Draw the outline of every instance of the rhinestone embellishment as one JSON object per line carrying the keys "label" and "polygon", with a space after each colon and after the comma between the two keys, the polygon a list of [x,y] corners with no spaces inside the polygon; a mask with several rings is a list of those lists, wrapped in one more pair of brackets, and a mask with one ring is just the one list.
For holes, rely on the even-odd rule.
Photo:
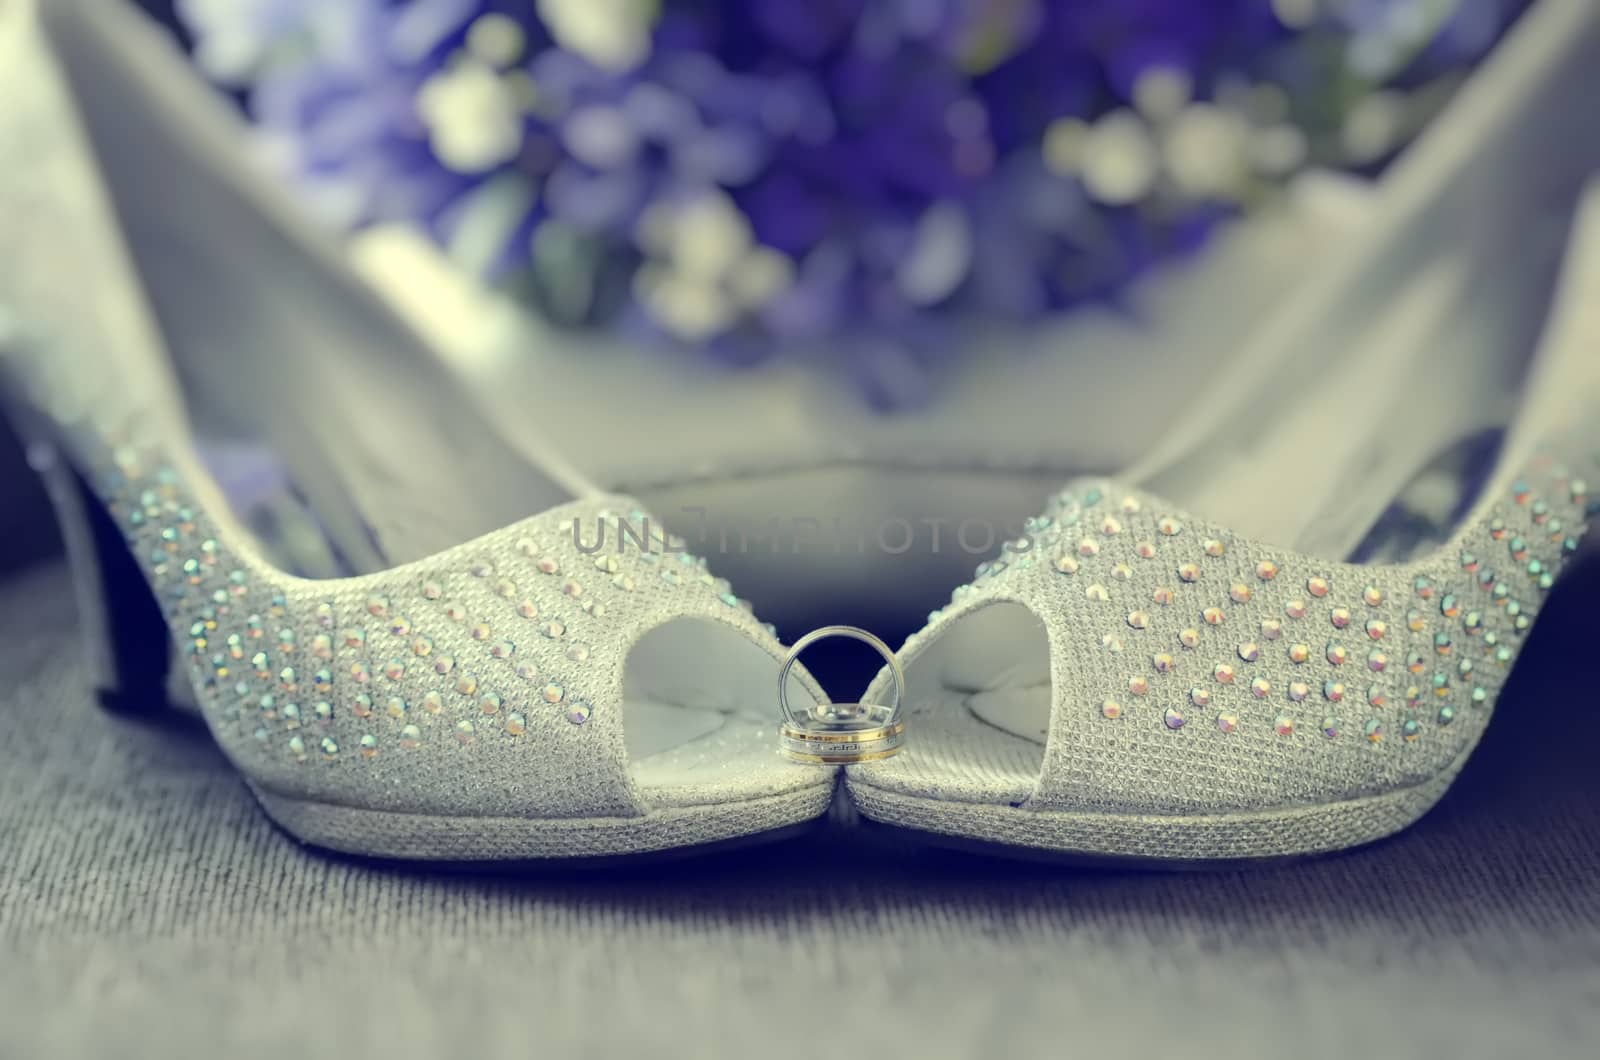
{"label": "rhinestone embellishment", "polygon": [[[1173,733],[1186,727],[1186,712],[1211,722],[1164,746],[1215,754],[1224,733],[1234,755],[1277,733],[1284,757],[1306,755],[1323,702],[1383,716],[1344,719],[1380,755],[1429,755],[1433,743],[1455,754],[1463,731],[1475,737],[1564,554],[1575,549],[1585,512],[1564,505],[1588,494],[1580,478],[1533,466],[1502,507],[1420,575],[1344,567],[1320,575],[1292,560],[1263,559],[1206,527],[1187,530],[1176,516],[1145,511],[1138,498],[1084,491],[1027,531],[1050,549],[1036,561],[1016,542],[986,569],[985,586],[1021,594],[1046,581],[1098,623],[1084,634],[1121,653],[1094,657],[1129,689],[1099,704],[1104,719],[1129,718]],[[583,726],[593,717],[584,680],[615,672],[602,619],[630,591],[644,607],[670,592],[703,592],[735,609],[745,606],[690,557],[574,556],[560,538],[573,532],[531,534],[388,584],[329,602],[257,585],[255,567],[234,561],[167,489],[175,480],[149,475],[116,501],[156,582],[161,598],[182,600],[176,617],[214,719],[238,720],[252,752],[317,768],[384,770],[423,746],[468,760],[521,739],[530,750],[552,720]],[[1342,724],[1330,712],[1319,728],[1331,740]],[[1171,687],[1181,659],[1189,693]],[[1431,737],[1450,725],[1449,740]]]}

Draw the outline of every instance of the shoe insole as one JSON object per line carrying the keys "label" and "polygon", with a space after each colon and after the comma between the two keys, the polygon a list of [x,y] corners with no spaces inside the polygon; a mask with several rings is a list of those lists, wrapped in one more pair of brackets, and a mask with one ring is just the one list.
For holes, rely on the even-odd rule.
{"label": "shoe insole", "polygon": [[[1506,259],[1474,263],[1459,257],[1443,257],[1415,276],[1380,313],[1354,329],[1336,355],[1319,364],[1289,360],[1294,377],[1274,381],[1219,423],[1211,438],[1196,446],[1195,456],[1150,480],[1147,487],[1178,505],[1250,537],[1336,560],[1348,559],[1407,485],[1461,442],[1505,425],[1514,412],[1561,249],[1560,223],[1531,230]],[[1462,468],[1463,481],[1476,483],[1483,476],[1475,469]],[[1250,421],[1230,433],[1227,419]]]}
{"label": "shoe insole", "polygon": [[164,335],[197,438],[235,451],[253,445],[276,456],[288,491],[306,500],[344,573],[365,573],[432,554],[549,507],[571,496],[568,486],[512,452],[437,359],[352,273],[326,237],[310,228],[283,196],[235,155],[247,146],[239,124],[137,17],[109,5],[93,19],[71,4],[46,19],[102,166],[115,175],[108,187],[146,295]]}

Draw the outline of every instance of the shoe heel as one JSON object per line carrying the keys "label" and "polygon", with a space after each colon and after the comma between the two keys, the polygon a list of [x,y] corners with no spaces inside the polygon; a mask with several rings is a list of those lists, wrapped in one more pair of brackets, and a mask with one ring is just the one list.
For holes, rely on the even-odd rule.
{"label": "shoe heel", "polygon": [[174,667],[172,641],[162,612],[123,537],[100,502],[53,444],[33,441],[27,448],[28,463],[41,475],[57,518],[72,576],[80,626],[95,681],[95,689],[102,706],[117,713],[149,716],[170,707],[198,710],[182,667]]}

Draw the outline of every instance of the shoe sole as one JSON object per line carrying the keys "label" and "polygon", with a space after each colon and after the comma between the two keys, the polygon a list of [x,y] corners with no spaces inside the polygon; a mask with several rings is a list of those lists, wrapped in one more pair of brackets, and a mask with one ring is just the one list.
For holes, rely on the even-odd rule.
{"label": "shoe sole", "polygon": [[300,842],[334,852],[384,860],[452,863],[517,862],[601,863],[666,852],[689,854],[742,842],[777,839],[822,817],[828,810],[835,786],[831,783],[760,798],[702,806],[665,808],[635,817],[555,818],[436,816],[359,808],[304,799],[277,793],[247,782],[264,810],[276,824]]}
{"label": "shoe sole", "polygon": [[1111,867],[1180,868],[1226,868],[1325,854],[1378,841],[1413,824],[1438,802],[1470,755],[1469,747],[1446,770],[1415,785],[1339,802],[1217,814],[1160,815],[1029,809],[1011,805],[951,802],[888,791],[847,776],[844,784],[857,810],[871,823],[914,831],[927,841],[1015,857]]}

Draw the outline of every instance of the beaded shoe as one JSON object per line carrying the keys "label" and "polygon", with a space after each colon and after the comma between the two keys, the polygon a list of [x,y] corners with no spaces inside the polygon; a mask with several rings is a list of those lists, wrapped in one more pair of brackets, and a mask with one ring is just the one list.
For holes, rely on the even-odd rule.
{"label": "beaded shoe", "polygon": [[[846,788],[867,819],[952,839],[1102,862],[1221,863],[1331,851],[1376,840],[1416,822],[1443,794],[1474,749],[1546,594],[1579,550],[1600,489],[1600,187],[1569,209],[1597,161],[1577,149],[1527,154],[1551,162],[1521,201],[1565,204],[1555,230],[1571,236],[1543,250],[1549,219],[1519,208],[1494,219],[1503,239],[1490,250],[1416,261],[1417,231],[1386,227],[1409,276],[1383,272],[1383,254],[1369,255],[1331,311],[1374,323],[1362,350],[1332,350],[1314,326],[1196,400],[1200,415],[1175,431],[1168,457],[1122,481],[1082,480],[1064,489],[997,560],[984,565],[898,654],[907,678],[908,746],[897,758],[848,768]],[[1459,194],[1419,213],[1415,223],[1444,232]],[[1600,32],[1572,36],[1572,56],[1600,54]],[[885,694],[886,674],[864,698]]]}
{"label": "beaded shoe", "polygon": [[[773,689],[783,648],[703,562],[680,552],[628,498],[601,495],[559,468],[514,454],[487,429],[425,347],[382,309],[272,193],[233,164],[226,117],[171,64],[135,73],[107,35],[152,33],[118,5],[104,5],[92,33],[63,32],[62,5],[13,2],[0,7],[0,55],[13,89],[0,110],[0,151],[10,162],[1,192],[0,381],[59,508],[103,686],[126,706],[159,702],[174,640],[208,729],[274,820],[303,842],[368,856],[469,861],[622,855],[715,843],[786,828],[822,815],[832,798],[833,772],[784,762],[773,751]],[[803,674],[789,695],[821,696]]]}

